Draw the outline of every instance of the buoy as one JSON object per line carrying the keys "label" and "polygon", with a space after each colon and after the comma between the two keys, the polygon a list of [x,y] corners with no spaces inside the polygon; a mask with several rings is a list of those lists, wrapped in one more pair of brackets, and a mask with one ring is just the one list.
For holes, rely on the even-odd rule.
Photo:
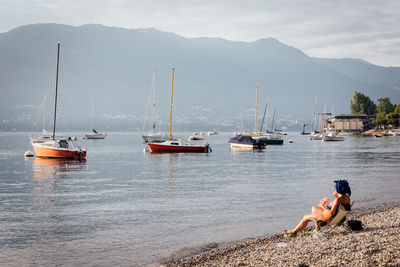
{"label": "buoy", "polygon": [[294,141],[290,139],[289,138],[288,143],[294,143]]}
{"label": "buoy", "polygon": [[30,151],[26,151],[24,154],[25,157],[32,157],[35,155]]}
{"label": "buoy", "polygon": [[72,137],[72,141],[77,141],[77,137]]}
{"label": "buoy", "polygon": [[86,139],[85,136],[82,136],[81,138],[82,140]]}

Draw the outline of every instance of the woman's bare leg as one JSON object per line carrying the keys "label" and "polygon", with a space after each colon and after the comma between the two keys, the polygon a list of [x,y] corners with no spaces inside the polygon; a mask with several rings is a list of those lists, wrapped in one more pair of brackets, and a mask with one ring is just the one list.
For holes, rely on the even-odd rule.
{"label": "woman's bare leg", "polygon": [[[317,206],[313,206],[315,207],[312,207],[312,213],[310,214],[305,215],[295,228],[291,230],[285,230],[284,233],[289,234],[295,234],[299,231],[303,229],[307,226],[310,221],[317,221],[321,219],[322,210],[323,209]],[[319,229],[319,224],[318,227]]]}

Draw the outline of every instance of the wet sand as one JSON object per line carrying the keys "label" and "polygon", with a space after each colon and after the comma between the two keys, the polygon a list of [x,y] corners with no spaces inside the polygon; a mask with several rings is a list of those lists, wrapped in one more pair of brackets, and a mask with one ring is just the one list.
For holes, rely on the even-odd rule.
{"label": "wet sand", "polygon": [[310,233],[311,227],[299,232],[297,237],[285,238],[281,233],[269,236],[246,240],[219,248],[214,244],[204,248],[204,251],[197,251],[195,255],[185,257],[181,255],[179,259],[172,257],[164,262],[161,266],[351,266],[400,266],[400,202],[367,209],[355,209],[349,214],[348,219],[356,219],[361,221],[365,229],[358,231],[353,231],[346,227],[341,227],[329,232],[324,227],[322,237],[316,238]]}

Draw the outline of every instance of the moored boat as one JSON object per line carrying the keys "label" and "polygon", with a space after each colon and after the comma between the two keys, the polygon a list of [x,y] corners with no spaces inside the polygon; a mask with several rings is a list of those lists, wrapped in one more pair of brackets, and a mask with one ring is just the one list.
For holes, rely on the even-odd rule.
{"label": "moored boat", "polygon": [[160,143],[150,143],[148,144],[152,152],[195,152],[206,153],[211,152],[211,150],[208,144],[200,145],[196,145],[182,141],[183,140],[170,140]]}
{"label": "moored boat", "polygon": [[168,134],[158,133],[150,133],[146,135],[144,134],[143,133],[142,138],[146,143],[151,142],[156,142],[158,143],[163,142],[169,140],[169,136]]}
{"label": "moored boat", "polygon": [[195,134],[191,136],[187,139],[192,140],[204,140],[204,137],[200,135]]}
{"label": "moored boat", "polygon": [[265,145],[282,145],[284,140],[283,139],[281,135],[276,133],[258,133],[250,136],[255,140],[259,140]]}
{"label": "moored boat", "polygon": [[83,136],[87,139],[106,139],[104,138],[108,135],[107,134],[106,132],[98,132],[93,128],[92,132],[88,134],[86,134]]}
{"label": "moored boat", "polygon": [[55,134],[56,130],[57,99],[58,89],[59,58],[60,50],[60,42],[58,42],[57,51],[57,62],[56,75],[55,102],[54,109],[53,128],[53,132],[51,136],[46,135],[44,134],[40,137],[31,137],[30,142],[32,146],[37,157],[50,158],[77,158],[81,159],[86,157],[86,150],[83,149],[74,145],[71,137],[65,138],[56,138]]}
{"label": "moored boat", "polygon": [[229,139],[229,141],[231,149],[263,149],[265,148],[265,144],[259,140],[256,140],[252,138],[249,136],[238,135]]}
{"label": "moored boat", "polygon": [[31,142],[32,146],[37,157],[48,158],[86,158],[86,150],[83,149],[74,145],[72,140],[69,136],[69,138],[62,138],[52,139],[41,142],[35,142],[36,140],[32,137]]}
{"label": "moored boat", "polygon": [[332,131],[330,131],[326,133],[323,136],[322,141],[344,141],[345,138],[342,136],[337,135],[337,134]]}
{"label": "moored boat", "polygon": [[313,132],[311,132],[310,136],[310,140],[322,140],[323,138],[323,133],[322,133],[315,131]]}
{"label": "moored boat", "polygon": [[185,140],[176,136],[172,135],[172,117],[173,97],[174,75],[174,69],[172,69],[171,95],[170,114],[170,123],[169,140],[162,142],[163,143],[149,142],[148,146],[152,153],[153,152],[194,152],[207,153],[212,151],[208,143],[199,144]]}
{"label": "moored boat", "polygon": [[107,134],[106,132],[100,132],[96,131],[95,126],[95,100],[93,97],[93,104],[92,109],[93,107],[92,116],[92,132],[84,135],[84,138],[89,139],[106,139],[104,138],[108,135]]}

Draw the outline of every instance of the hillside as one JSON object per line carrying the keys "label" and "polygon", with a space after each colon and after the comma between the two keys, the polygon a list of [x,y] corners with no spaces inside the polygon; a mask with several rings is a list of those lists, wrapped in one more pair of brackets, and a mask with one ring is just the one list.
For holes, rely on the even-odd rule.
{"label": "hillside", "polygon": [[249,128],[253,123],[256,85],[260,86],[259,106],[261,111],[269,95],[272,108],[276,106],[278,110],[278,127],[298,127],[304,120],[310,120],[315,96],[317,96],[320,111],[325,103],[330,111],[333,106],[334,112],[343,113],[349,112],[349,103],[354,90],[361,91],[375,100],[379,97],[388,96],[396,103],[400,102],[398,73],[400,68],[386,68],[359,62],[356,69],[354,61],[340,61],[311,58],[298,49],[285,45],[272,38],[263,39],[253,42],[236,42],[215,38],[188,38],[152,29],[126,29],[96,25],[83,25],[78,27],[55,24],[37,24],[24,26],[0,34],[0,88],[2,96],[0,100],[0,131],[13,128],[31,130],[34,122],[40,124],[42,116],[39,108],[47,89],[49,93],[49,100],[46,106],[47,116],[51,116],[52,98],[54,94],[56,50],[57,41],[61,41],[59,123],[60,129],[90,129],[92,110],[91,104],[94,96],[96,100],[96,125],[103,128],[125,130],[141,128],[146,106],[153,70],[157,70],[157,101],[160,117],[164,124],[168,121],[171,77],[171,68],[175,67],[174,120],[179,130],[189,130],[204,127],[216,129],[237,129],[243,108],[245,125]]}

